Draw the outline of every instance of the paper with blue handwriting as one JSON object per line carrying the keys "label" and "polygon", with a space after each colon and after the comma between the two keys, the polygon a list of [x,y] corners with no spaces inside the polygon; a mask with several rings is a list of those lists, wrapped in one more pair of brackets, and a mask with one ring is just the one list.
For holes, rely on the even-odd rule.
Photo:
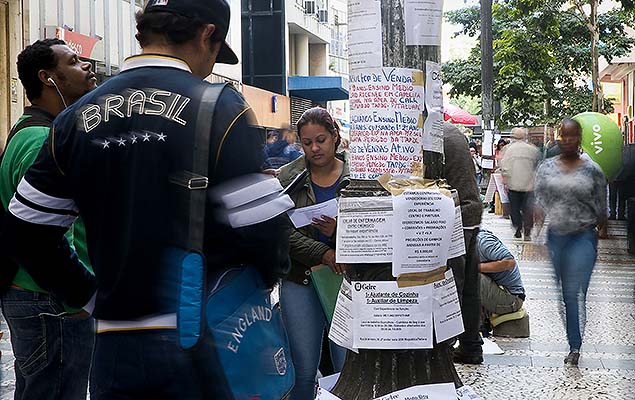
{"label": "paper with blue handwriting", "polygon": [[373,180],[387,172],[395,176],[409,176],[422,171],[422,146],[424,101],[423,88],[423,73],[419,70],[390,67],[365,69],[350,75],[349,94],[351,126],[350,132],[349,159],[351,178],[367,180]]}
{"label": "paper with blue handwriting", "polygon": [[397,277],[403,273],[422,272],[431,271],[446,264],[448,257],[455,220],[455,210],[454,201],[437,190],[422,189],[405,191],[402,195],[393,196],[393,256],[392,267],[393,276]]}
{"label": "paper with blue handwriting", "polygon": [[353,327],[353,344],[354,348],[377,349],[428,349],[433,347],[432,332],[432,285],[399,288],[396,281],[352,281],[353,291],[352,295],[354,320]]}
{"label": "paper with blue handwriting", "polygon": [[457,394],[453,383],[444,383],[440,384],[419,385],[397,391],[387,395],[376,398],[375,400],[456,400]]}

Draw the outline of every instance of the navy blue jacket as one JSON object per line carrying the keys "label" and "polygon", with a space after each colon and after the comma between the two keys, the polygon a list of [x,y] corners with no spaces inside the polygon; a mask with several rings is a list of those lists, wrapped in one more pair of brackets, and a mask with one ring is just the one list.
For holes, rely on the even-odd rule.
{"label": "navy blue jacket", "polygon": [[[127,59],[121,73],[82,98],[57,117],[49,139],[18,189],[10,207],[2,238],[3,245],[40,285],[74,306],[84,306],[97,286],[94,316],[100,319],[122,320],[175,311],[179,270],[162,264],[165,249],[171,246],[185,246],[184,223],[187,219],[183,207],[183,188],[170,182],[170,177],[183,170],[192,170],[194,134],[203,89],[210,84],[191,74],[186,64],[178,59],[144,55]],[[263,161],[264,133],[252,125],[253,113],[240,94],[228,85],[218,98],[212,122],[209,171],[210,185],[244,174],[259,172]],[[265,272],[286,261],[285,240],[277,242],[279,221],[269,221],[266,225],[240,231],[232,230],[216,221],[212,201],[209,195],[206,216],[205,252],[210,268],[221,268],[230,264],[255,263]],[[78,214],[82,215],[86,227],[88,248],[96,278],[85,274],[61,236]]]}

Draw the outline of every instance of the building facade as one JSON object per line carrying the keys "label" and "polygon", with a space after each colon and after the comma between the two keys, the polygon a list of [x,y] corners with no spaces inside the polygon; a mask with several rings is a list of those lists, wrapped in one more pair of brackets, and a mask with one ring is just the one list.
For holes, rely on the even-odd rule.
{"label": "building facade", "polygon": [[256,0],[242,0],[243,58],[243,82],[283,96],[289,96],[291,110],[289,123],[292,125],[306,109],[316,105],[326,106],[328,101],[348,99],[348,91],[345,20],[346,0],[272,0],[268,1]]}

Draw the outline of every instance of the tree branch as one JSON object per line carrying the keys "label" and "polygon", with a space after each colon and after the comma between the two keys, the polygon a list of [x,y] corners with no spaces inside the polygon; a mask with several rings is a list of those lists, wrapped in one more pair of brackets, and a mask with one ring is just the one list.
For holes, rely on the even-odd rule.
{"label": "tree branch", "polygon": [[[591,33],[595,32],[595,27],[592,23],[589,16],[588,17],[583,9],[582,4],[578,1],[574,0],[572,2],[578,10],[580,13],[583,21]],[[590,0],[593,1],[595,0]]]}

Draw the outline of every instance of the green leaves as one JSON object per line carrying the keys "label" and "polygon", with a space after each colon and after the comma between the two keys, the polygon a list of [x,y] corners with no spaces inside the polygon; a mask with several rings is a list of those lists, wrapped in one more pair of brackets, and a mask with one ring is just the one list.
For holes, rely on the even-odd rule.
{"label": "green leaves", "polygon": [[[502,102],[499,125],[514,125],[520,123],[537,124],[557,122],[563,117],[590,110],[592,94],[590,87],[582,78],[589,77],[591,70],[591,34],[582,15],[568,0],[505,0],[494,5],[493,17],[494,74],[495,78],[494,98]],[[624,0],[622,9],[613,10],[599,15],[598,22],[600,30],[600,54],[609,60],[627,54],[635,43],[635,39],[629,38],[625,31],[626,24],[635,26],[635,0]],[[453,60],[443,65],[444,81],[452,85],[450,96],[464,95],[480,98],[481,90],[480,45],[476,45],[466,60]],[[480,13],[478,7],[460,9],[446,14],[446,20],[462,27],[460,33],[475,37],[480,35]],[[587,4],[589,0],[577,0]]]}

